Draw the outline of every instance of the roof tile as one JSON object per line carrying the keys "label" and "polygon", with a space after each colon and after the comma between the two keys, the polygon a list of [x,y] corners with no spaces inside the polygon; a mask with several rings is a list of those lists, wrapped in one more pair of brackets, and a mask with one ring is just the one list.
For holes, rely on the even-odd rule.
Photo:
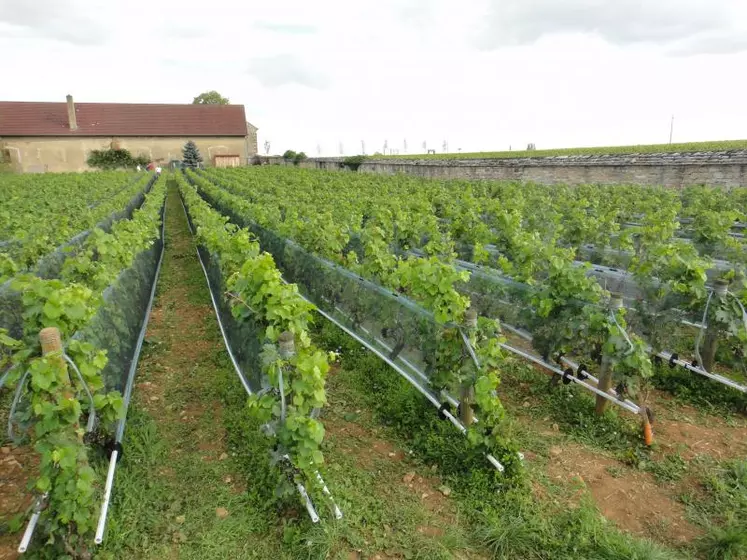
{"label": "roof tile", "polygon": [[176,136],[180,137],[217,136],[247,136],[247,126],[244,105],[155,104],[91,103],[75,103],[78,130],[70,131],[66,103],[44,102],[0,102],[0,136]]}

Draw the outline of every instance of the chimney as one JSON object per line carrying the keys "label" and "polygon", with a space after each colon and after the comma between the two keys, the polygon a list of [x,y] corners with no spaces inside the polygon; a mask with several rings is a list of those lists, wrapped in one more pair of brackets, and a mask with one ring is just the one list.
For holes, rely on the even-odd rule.
{"label": "chimney", "polygon": [[67,108],[69,124],[69,127],[72,132],[78,129],[74,102],[72,96],[68,94],[66,97],[67,103]]}

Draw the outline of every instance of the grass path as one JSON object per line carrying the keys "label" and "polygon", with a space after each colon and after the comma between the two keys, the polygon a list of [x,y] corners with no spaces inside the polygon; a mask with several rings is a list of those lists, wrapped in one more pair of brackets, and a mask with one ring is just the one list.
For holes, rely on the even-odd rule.
{"label": "grass path", "polygon": [[223,415],[223,393],[242,390],[225,363],[222,345],[210,304],[209,296],[177,193],[172,188],[167,199],[166,248],[156,301],[146,337],[146,348],[138,370],[124,445],[124,457],[116,480],[114,506],[110,516],[106,548],[114,557],[181,558],[205,558],[238,557],[261,548],[247,537],[245,527],[254,525],[252,510],[248,508],[243,485],[227,446]]}

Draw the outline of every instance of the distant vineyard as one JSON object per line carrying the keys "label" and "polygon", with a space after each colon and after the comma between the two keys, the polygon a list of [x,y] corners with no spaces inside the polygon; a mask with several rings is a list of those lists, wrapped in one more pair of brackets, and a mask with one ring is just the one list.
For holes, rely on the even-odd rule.
{"label": "distant vineyard", "polygon": [[414,154],[391,156],[380,156],[384,158],[403,159],[466,159],[544,157],[619,154],[646,153],[706,152],[736,150],[747,150],[747,140],[728,140],[722,141],[664,144],[599,147],[551,149],[545,150],[528,150],[484,152],[425,154]]}

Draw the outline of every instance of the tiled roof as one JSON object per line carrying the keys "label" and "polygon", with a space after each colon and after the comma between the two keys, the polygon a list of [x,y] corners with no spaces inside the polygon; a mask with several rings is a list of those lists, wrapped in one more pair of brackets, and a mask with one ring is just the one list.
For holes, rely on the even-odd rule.
{"label": "tiled roof", "polygon": [[78,130],[70,131],[66,103],[44,102],[0,102],[0,137],[7,136],[164,136],[187,137],[210,136],[247,136],[247,124],[243,105],[152,104],[96,103],[75,103]]}

